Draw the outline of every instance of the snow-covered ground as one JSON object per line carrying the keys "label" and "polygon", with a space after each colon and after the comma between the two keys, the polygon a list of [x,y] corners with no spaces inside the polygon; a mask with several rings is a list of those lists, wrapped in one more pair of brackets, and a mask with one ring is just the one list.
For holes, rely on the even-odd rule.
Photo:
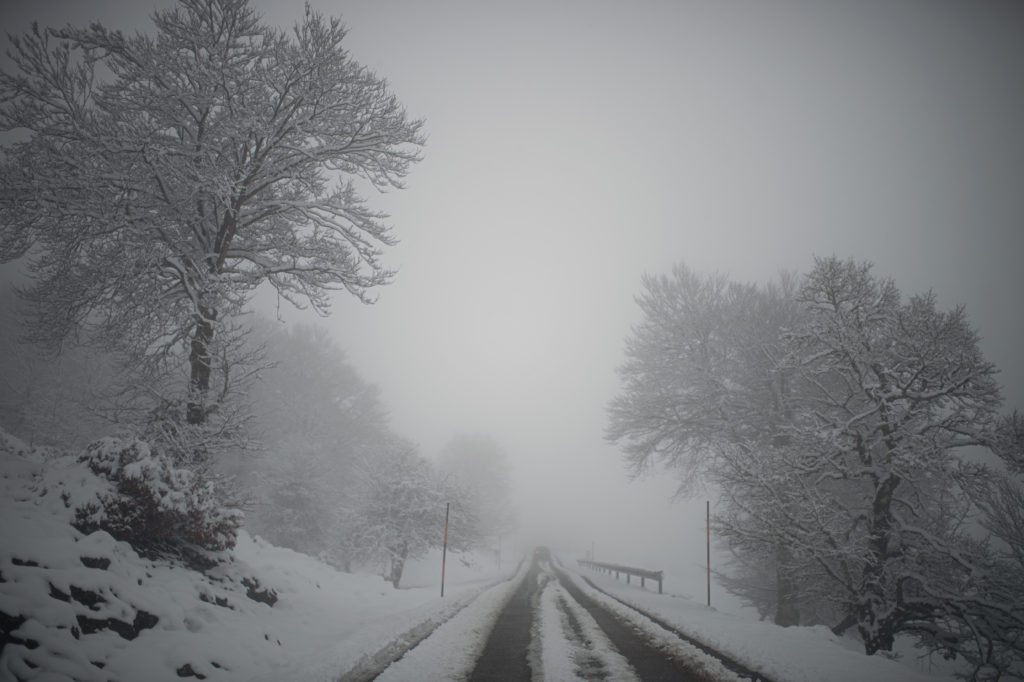
{"label": "snow-covered ground", "polygon": [[428,680],[455,680],[464,679],[471,673],[499,613],[525,577],[530,563],[523,561],[513,580],[503,582],[483,592],[467,607],[439,627],[427,638],[406,655],[383,671],[376,679],[380,682],[416,682]]}
{"label": "snow-covered ground", "polygon": [[[333,680],[382,651],[400,652],[409,632],[427,633],[495,585],[505,585],[516,565],[498,569],[492,559],[466,562],[467,557],[448,556],[446,596],[439,596],[440,555],[409,563],[408,578],[416,587],[396,590],[377,574],[345,574],[308,556],[268,544],[243,532],[225,564],[203,574],[166,561],[143,559],[130,546],[101,531],[84,535],[70,526],[71,513],[57,491],[86,489],[99,484],[90,471],[70,458],[33,450],[0,431],[0,630],[16,638],[0,651],[0,680],[94,681],[137,680],[177,682],[184,676],[203,676],[209,680]],[[243,580],[254,581],[278,595],[273,606],[249,598]],[[89,633],[82,620],[99,626]]]}
{"label": "snow-covered ground", "polygon": [[[863,682],[932,682],[950,679],[945,672],[925,673],[905,663],[880,656],[867,657],[857,642],[836,636],[825,626],[787,628],[718,611],[688,598],[667,593],[660,595],[649,587],[645,589],[608,575],[577,568],[575,559],[559,556],[559,564],[585,593],[628,617],[631,609],[623,607],[624,603],[667,623],[680,632],[731,657],[738,662],[764,673],[778,682]],[[665,638],[665,630],[650,620],[634,617],[635,621],[654,637]],[[582,577],[593,582],[601,591],[593,589]]]}
{"label": "snow-covered ground", "polygon": [[[445,597],[439,595],[440,555],[434,554],[408,565],[404,589],[395,590],[377,574],[344,574],[314,558],[268,544],[243,532],[224,563],[203,574],[166,561],[142,558],[128,545],[101,531],[85,535],[72,528],[68,499],[102,483],[73,458],[29,448],[0,431],[0,634],[10,638],[0,654],[0,681],[29,680],[101,682],[138,679],[172,682],[191,676],[212,680],[363,680],[382,670],[381,680],[462,680],[473,668],[499,612],[527,575],[538,581],[530,658],[548,682],[586,678],[595,671],[617,680],[633,679],[629,663],[616,653],[589,614],[577,604],[544,561],[538,574],[528,574],[529,562],[496,566],[493,558],[449,556]],[[734,676],[678,637],[637,612],[635,608],[781,682],[926,682],[949,677],[939,673],[931,675],[889,658],[864,656],[850,640],[838,638],[825,628],[785,628],[718,611],[685,597],[657,593],[578,568],[567,557],[559,561],[578,588],[644,630],[656,645],[691,660],[724,681]],[[249,585],[275,592],[273,606],[251,598]],[[609,595],[590,587],[583,575]]]}
{"label": "snow-covered ground", "polygon": [[[559,564],[577,587],[646,634],[656,647],[706,672],[713,679],[733,682],[741,679],[706,654],[619,601],[628,603],[671,625],[675,629],[780,682],[934,682],[948,677],[927,675],[900,662],[879,656],[867,657],[851,643],[835,636],[825,628],[784,628],[717,611],[684,597],[645,590],[610,577],[574,568],[575,562],[562,560]],[[579,605],[557,579],[544,561],[539,572],[526,578],[538,580],[535,617],[529,653],[533,670],[541,670],[545,682],[571,682],[587,679],[637,680],[637,674],[616,650],[586,610]],[[516,589],[527,567],[524,563],[518,578],[485,593],[377,678],[387,682],[467,679],[500,609]],[[588,585],[583,576],[591,580],[615,599]]]}
{"label": "snow-covered ground", "polygon": [[[241,554],[251,565],[264,567],[267,584],[299,584],[288,600],[284,597],[274,608],[282,607],[280,618],[289,635],[289,648],[240,679],[265,680],[333,680],[383,650],[389,655],[401,648],[410,636],[427,633],[459,612],[492,587],[506,588],[517,566],[512,565],[500,571],[490,563],[477,562],[468,567],[449,554],[444,598],[439,597],[441,553],[432,553],[423,559],[410,563],[408,569],[413,575],[435,573],[434,583],[396,590],[378,575],[341,573],[304,555],[261,543],[262,547],[249,556],[247,548],[241,548]],[[323,576],[312,590],[308,577],[315,572]],[[279,572],[276,582],[272,571]]]}

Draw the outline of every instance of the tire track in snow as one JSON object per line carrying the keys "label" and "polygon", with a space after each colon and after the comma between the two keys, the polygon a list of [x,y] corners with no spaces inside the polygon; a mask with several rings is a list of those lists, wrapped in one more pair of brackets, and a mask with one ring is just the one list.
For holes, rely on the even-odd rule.
{"label": "tire track in snow", "polygon": [[556,569],[560,586],[571,596],[573,600],[593,621],[614,647],[628,662],[639,678],[646,681],[687,682],[709,682],[720,678],[712,677],[694,666],[692,662],[678,656],[676,651],[668,647],[663,647],[649,637],[647,632],[619,614],[613,612],[587,595],[561,571]]}
{"label": "tire track in snow", "polygon": [[562,617],[563,629],[576,646],[569,656],[575,665],[573,679],[588,680],[611,680],[615,682],[632,682],[638,680],[636,672],[626,659],[622,656],[584,607],[573,599],[556,578],[550,590],[553,596],[556,607]]}
{"label": "tire track in snow", "polygon": [[703,682],[746,682],[715,657],[680,639],[645,616],[568,575],[564,571],[535,555],[528,568],[521,567],[517,580],[487,591],[443,625],[406,650],[406,654],[381,673],[379,681],[412,682],[455,680],[515,682],[575,682],[579,680]]}
{"label": "tire track in snow", "polygon": [[533,682],[576,682],[580,680],[605,680],[635,682],[637,678],[625,659],[621,657],[589,616],[560,585],[551,566],[545,561],[540,564],[541,571],[538,576],[540,591],[535,610],[530,651],[530,662]]}
{"label": "tire track in snow", "polygon": [[676,627],[659,617],[623,600],[599,587],[588,577],[580,575],[580,579],[588,586],[608,599],[650,621],[655,625],[673,635],[686,644],[716,660],[725,668],[740,678],[754,682],[774,682],[761,671],[754,670],[686,633],[682,632]]}

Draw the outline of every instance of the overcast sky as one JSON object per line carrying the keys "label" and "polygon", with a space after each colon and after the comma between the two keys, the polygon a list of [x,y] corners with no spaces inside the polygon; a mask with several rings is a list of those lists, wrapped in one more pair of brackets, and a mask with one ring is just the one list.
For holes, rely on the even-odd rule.
{"label": "overcast sky", "polygon": [[[599,558],[641,563],[697,563],[703,502],[666,504],[672,485],[663,478],[628,485],[617,452],[602,441],[606,403],[615,393],[624,340],[639,316],[634,301],[643,272],[664,272],[677,262],[747,281],[763,281],[782,269],[807,270],[815,254],[868,259],[907,294],[933,289],[944,307],[965,303],[988,358],[1000,367],[1008,405],[1024,407],[1024,369],[1019,344],[1024,323],[1024,4],[1004,2],[521,2],[317,1],[312,6],[347,21],[351,54],[387,79],[412,116],[425,118],[429,143],[403,191],[372,197],[374,207],[390,212],[399,244],[384,259],[400,273],[372,307],[339,298],[327,325],[366,379],[381,385],[397,430],[431,454],[457,431],[493,435],[512,456],[520,496],[534,503],[523,524],[559,542],[597,543]],[[20,33],[34,17],[44,24],[84,23],[95,18],[117,28],[146,28],[147,0],[38,1],[0,9],[6,30]],[[270,24],[291,25],[302,12],[301,2],[256,2]],[[656,523],[681,539],[669,549],[645,531]]]}

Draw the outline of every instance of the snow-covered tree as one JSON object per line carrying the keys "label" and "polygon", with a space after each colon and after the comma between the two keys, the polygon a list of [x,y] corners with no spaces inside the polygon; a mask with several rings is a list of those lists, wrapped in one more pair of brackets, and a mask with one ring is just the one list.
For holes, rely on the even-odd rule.
{"label": "snow-covered tree", "polygon": [[507,455],[503,449],[493,438],[480,434],[462,434],[454,437],[442,448],[437,462],[442,476],[452,476],[465,491],[476,510],[479,521],[479,531],[485,536],[495,537],[510,531],[514,525],[514,511],[511,504],[509,487],[510,466]]}
{"label": "snow-covered tree", "polygon": [[254,419],[253,433],[261,444],[256,453],[238,452],[224,464],[239,479],[252,498],[247,523],[251,530],[271,541],[346,566],[351,558],[339,508],[352,491],[355,462],[395,441],[377,387],[364,380],[347,359],[341,348],[320,328],[301,325],[287,328],[271,322],[254,322],[253,343],[261,347],[266,365],[260,372],[249,393],[249,403]]}
{"label": "snow-covered tree", "polygon": [[22,319],[15,311],[18,304],[13,289],[0,289],[0,425],[20,438],[32,443],[74,448],[83,447],[108,432],[111,425],[94,410],[94,398],[106,389],[117,372],[116,360],[99,349],[78,346],[71,346],[60,357],[52,358],[30,344],[23,343],[20,336],[24,329]]}
{"label": "snow-covered tree", "polygon": [[346,30],[339,20],[322,16],[308,9],[291,34],[265,25],[245,0],[181,0],[175,8],[154,12],[155,34],[126,35],[95,23],[88,28],[38,29],[12,40],[13,73],[0,73],[0,129],[22,133],[4,147],[0,163],[0,262],[26,255],[33,281],[24,294],[34,305],[33,338],[53,348],[74,333],[126,354],[131,364],[156,377],[179,373],[181,421],[202,425],[218,407],[220,393],[210,391],[218,373],[229,371],[238,315],[259,285],[268,284],[289,302],[326,313],[332,290],[344,290],[364,300],[392,275],[380,262],[381,247],[393,243],[383,214],[369,208],[356,190],[356,179],[379,190],[400,186],[422,143],[419,121],[410,120],[383,80],[354,60],[343,46]]}
{"label": "snow-covered tree", "polygon": [[431,465],[409,445],[389,449],[364,458],[357,467],[354,494],[345,500],[346,529],[362,560],[384,559],[390,562],[389,580],[397,589],[407,561],[422,556],[427,550],[442,546],[445,509],[450,503],[449,546],[455,550],[464,550],[476,543],[478,535],[474,506],[466,497],[465,491],[438,474]]}
{"label": "snow-covered tree", "polygon": [[680,490],[690,489],[704,470],[712,444],[717,440],[723,421],[721,411],[716,408],[722,395],[721,374],[734,350],[724,320],[728,283],[722,276],[701,277],[681,264],[674,268],[671,276],[644,276],[643,292],[636,300],[645,317],[626,341],[626,363],[618,370],[623,386],[619,396],[610,403],[607,439],[619,445],[635,475],[656,464],[662,464],[675,470],[681,481]]}
{"label": "snow-covered tree", "polygon": [[[789,403],[791,389],[786,374],[778,371],[777,360],[783,353],[783,331],[794,323],[798,313],[794,298],[795,279],[786,273],[765,288],[731,283],[722,275],[702,276],[679,264],[669,276],[648,276],[643,279],[644,292],[636,299],[645,316],[627,342],[627,361],[620,370],[624,390],[609,406],[608,440],[620,444],[635,474],[657,464],[666,465],[680,477],[680,493],[690,492],[701,479],[712,481],[722,489],[725,498],[748,501],[752,499],[751,484],[758,484],[747,469],[724,466],[730,460],[741,463],[787,441],[784,425],[791,418]],[[718,518],[720,529],[734,544],[733,549],[754,557],[773,556],[771,584],[752,586],[748,596],[761,600],[759,608],[771,606],[776,623],[787,625],[799,622],[792,551],[765,509],[751,514],[734,505]],[[744,537],[730,531],[743,530]]]}
{"label": "snow-covered tree", "polygon": [[[870,265],[828,258],[818,260],[797,291],[765,309],[767,289],[744,291],[717,278],[699,278],[682,269],[669,278],[648,279],[640,303],[646,315],[628,344],[623,393],[611,406],[609,437],[620,443],[637,470],[658,461],[682,472],[684,484],[701,475],[723,493],[719,529],[745,569],[734,582],[749,598],[765,600],[765,567],[775,566],[777,609],[791,590],[811,618],[833,619],[837,633],[855,627],[867,653],[891,649],[898,633],[910,633],[931,649],[964,656],[976,664],[979,678],[1020,658],[1022,597],[1016,576],[1020,567],[1019,461],[1020,422],[997,417],[1001,401],[992,364],[985,360],[962,307],[943,312],[931,294],[904,299],[892,282],[873,275]],[[976,460],[978,446],[998,453],[1010,475],[999,476]],[[980,518],[987,536],[973,523]]]}
{"label": "snow-covered tree", "polygon": [[856,625],[868,653],[891,649],[896,633],[929,628],[939,608],[971,584],[971,569],[960,562],[969,504],[955,486],[959,449],[985,444],[1000,402],[994,366],[984,359],[962,308],[941,312],[931,294],[903,300],[893,282],[873,276],[870,265],[830,258],[818,260],[801,287],[799,299],[806,313],[801,325],[789,334],[789,365],[797,376],[798,416],[791,432],[798,449],[791,467],[799,472],[806,503],[789,515],[787,528],[844,590],[840,598],[849,623]]}
{"label": "snow-covered tree", "polygon": [[932,649],[949,651],[953,649],[973,665],[971,680],[1024,679],[1024,582],[1020,578],[1024,573],[1024,416],[1015,412],[998,420],[987,448],[998,458],[996,462],[981,468],[972,465],[961,480],[979,513],[983,534],[971,547],[971,565],[976,577],[973,586],[985,599],[959,600],[951,605],[943,628],[925,643]]}

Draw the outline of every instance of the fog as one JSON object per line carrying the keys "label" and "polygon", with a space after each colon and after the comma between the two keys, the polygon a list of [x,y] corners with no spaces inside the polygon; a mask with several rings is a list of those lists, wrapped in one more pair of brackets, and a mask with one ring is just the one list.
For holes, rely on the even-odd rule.
{"label": "fog", "polygon": [[[703,595],[704,497],[671,501],[675,480],[663,471],[631,483],[616,448],[603,441],[607,402],[616,394],[625,338],[640,316],[634,300],[642,274],[666,272],[677,262],[742,281],[765,281],[781,270],[807,270],[815,255],[869,260],[907,294],[933,289],[943,307],[965,304],[988,358],[1000,368],[1007,406],[1024,406],[1024,364],[1020,359],[1024,239],[1024,134],[1024,42],[1019,34],[1024,8],[1011,3],[904,2],[898,3],[599,2],[435,3],[365,1],[311,4],[346,21],[351,54],[386,78],[412,117],[424,117],[428,143],[402,190],[370,197],[371,207],[388,212],[399,242],[383,259],[399,273],[370,306],[338,294],[330,317],[320,320],[366,380],[379,385],[395,429],[431,457],[456,433],[484,433],[496,439],[509,454],[520,521],[518,546],[542,543],[581,553],[594,547],[598,559],[670,570],[678,582],[669,589]],[[4,5],[0,20],[8,32],[20,33],[32,19],[55,25],[99,19],[110,27],[146,27],[146,3],[90,1]],[[268,21],[288,26],[302,13],[301,2],[257,2]],[[257,310],[290,322],[311,320],[268,293],[254,302]]]}

